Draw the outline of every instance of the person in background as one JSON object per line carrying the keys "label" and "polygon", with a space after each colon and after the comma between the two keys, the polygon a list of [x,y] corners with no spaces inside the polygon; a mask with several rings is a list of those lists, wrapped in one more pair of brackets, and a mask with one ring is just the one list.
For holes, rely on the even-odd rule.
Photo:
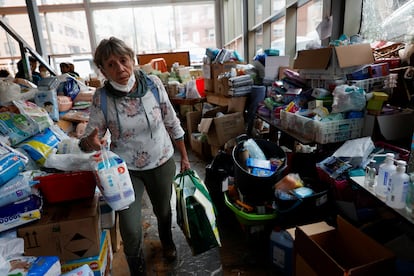
{"label": "person in background", "polygon": [[6,69],[0,69],[0,78],[6,78],[10,76],[10,72]]}
{"label": "person in background", "polygon": [[17,63],[17,68],[18,70],[16,74],[15,73],[15,78],[20,78],[25,79],[25,75],[24,70],[23,60],[19,60]]}
{"label": "person in background", "polygon": [[38,83],[42,78],[40,74],[40,72],[36,71],[38,63],[35,57],[30,56],[29,59],[30,65],[32,76],[32,82],[36,85],[38,85]]}
{"label": "person in background", "polygon": [[[32,74],[32,78],[31,82],[33,82],[36,86],[41,78],[40,73],[36,71],[37,65],[37,60],[33,57],[30,56],[29,58],[31,74]],[[19,60],[17,63],[17,68],[18,70],[15,76],[15,78],[17,78],[26,79],[25,75],[24,70],[23,60]]]}
{"label": "person in background", "polygon": [[[119,38],[111,37],[100,41],[94,55],[94,62],[108,81],[94,95],[89,120],[84,135],[78,143],[82,151],[87,152],[101,150],[102,138],[108,129],[111,134],[111,150],[118,155],[127,163],[135,193],[135,202],[130,205],[128,209],[118,212],[120,221],[120,231],[124,246],[124,250],[131,275],[146,275],[145,266],[145,259],[143,255],[143,239],[141,215],[141,201],[145,189],[151,201],[154,213],[157,217],[159,237],[162,245],[164,258],[168,261],[175,260],[177,254],[171,231],[172,223],[172,212],[170,202],[172,194],[172,183],[177,170],[173,159],[174,143],[181,155],[180,172],[190,169],[190,165],[184,141],[185,133],[160,79],[153,75],[146,75],[141,69],[134,70],[134,51]],[[159,94],[159,101],[150,88],[151,83],[157,87]],[[101,97],[107,97],[106,106],[101,106]]]}
{"label": "person in background", "polygon": [[80,77],[80,76],[75,70],[74,64],[72,63],[68,63],[69,67],[69,74],[70,74],[75,77]]}
{"label": "person in background", "polygon": [[70,68],[69,67],[68,63],[63,62],[58,66],[60,66],[61,74],[69,73]]}
{"label": "person in background", "polygon": [[43,78],[50,77],[50,73],[44,64],[40,64],[39,67],[40,76]]}
{"label": "person in background", "polygon": [[61,73],[64,74],[66,73],[70,75],[75,78],[79,77],[79,75],[78,73],[74,71],[74,65],[72,63],[68,63],[62,62],[64,63],[60,63],[60,65]]}

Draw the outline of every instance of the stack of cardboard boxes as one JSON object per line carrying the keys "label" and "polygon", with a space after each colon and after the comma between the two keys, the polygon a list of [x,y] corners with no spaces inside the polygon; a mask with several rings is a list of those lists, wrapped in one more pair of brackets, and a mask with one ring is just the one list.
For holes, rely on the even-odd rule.
{"label": "stack of cardboard boxes", "polygon": [[92,198],[64,202],[52,204],[47,203],[44,205],[41,219],[36,222],[17,228],[17,236],[24,239],[24,247],[25,255],[30,256],[58,256],[61,263],[62,272],[67,272],[88,263],[96,276],[110,275],[113,253],[111,243],[111,238],[109,230],[102,230],[99,203],[99,195],[95,194]]}
{"label": "stack of cardboard boxes", "polygon": [[236,68],[237,63],[232,61],[221,63],[204,64],[203,69],[204,85],[207,101],[206,105],[209,105],[208,112],[203,106],[202,110],[192,111],[186,113],[186,120],[188,137],[192,150],[202,158],[207,159],[217,154],[218,150],[224,146],[226,142],[245,132],[245,125],[244,114],[247,98],[247,96],[235,97],[229,97],[224,88],[227,87],[224,82],[218,79],[219,75],[226,72],[230,72],[232,68]]}

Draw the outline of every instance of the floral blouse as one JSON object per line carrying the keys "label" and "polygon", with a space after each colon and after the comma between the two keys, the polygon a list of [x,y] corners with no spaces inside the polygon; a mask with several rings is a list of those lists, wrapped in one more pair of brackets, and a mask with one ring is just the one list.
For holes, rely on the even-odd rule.
{"label": "floral blouse", "polygon": [[98,89],[94,95],[90,113],[89,121],[85,131],[85,135],[89,134],[96,126],[99,130],[99,136],[103,137],[106,131],[109,130],[111,135],[111,150],[122,158],[126,163],[129,170],[146,170],[155,168],[165,163],[174,154],[174,146],[171,139],[181,139],[185,134],[174,108],[169,100],[168,95],[160,79],[156,76],[150,75],[149,77],[153,80],[159,91],[160,101],[159,104],[150,88],[144,96],[135,98],[126,96],[124,97],[114,97],[106,93],[107,101],[107,119],[101,108],[101,92],[104,87]]}

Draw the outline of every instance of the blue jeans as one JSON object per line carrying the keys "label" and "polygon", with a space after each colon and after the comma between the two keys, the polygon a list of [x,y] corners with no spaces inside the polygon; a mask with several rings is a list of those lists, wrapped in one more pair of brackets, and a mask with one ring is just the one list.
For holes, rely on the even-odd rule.
{"label": "blue jeans", "polygon": [[153,207],[153,211],[157,219],[159,236],[163,246],[173,243],[171,230],[172,224],[172,219],[171,200],[173,179],[176,173],[176,166],[173,158],[170,158],[166,163],[156,168],[144,171],[129,171],[135,192],[135,201],[125,210],[119,211],[120,232],[123,242],[125,256],[135,257],[140,255],[142,250],[142,243],[143,237],[141,216],[142,198],[145,188],[148,194],[150,200]]}

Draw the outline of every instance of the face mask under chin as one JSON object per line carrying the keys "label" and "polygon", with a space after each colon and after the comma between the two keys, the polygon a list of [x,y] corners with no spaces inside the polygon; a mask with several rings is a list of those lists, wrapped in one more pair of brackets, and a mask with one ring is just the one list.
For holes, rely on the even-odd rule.
{"label": "face mask under chin", "polygon": [[127,83],[128,84],[123,85],[116,82],[112,80],[109,80],[109,82],[112,86],[114,88],[119,91],[127,93],[130,92],[134,85],[136,80],[135,78],[135,74],[133,73],[132,73]]}

